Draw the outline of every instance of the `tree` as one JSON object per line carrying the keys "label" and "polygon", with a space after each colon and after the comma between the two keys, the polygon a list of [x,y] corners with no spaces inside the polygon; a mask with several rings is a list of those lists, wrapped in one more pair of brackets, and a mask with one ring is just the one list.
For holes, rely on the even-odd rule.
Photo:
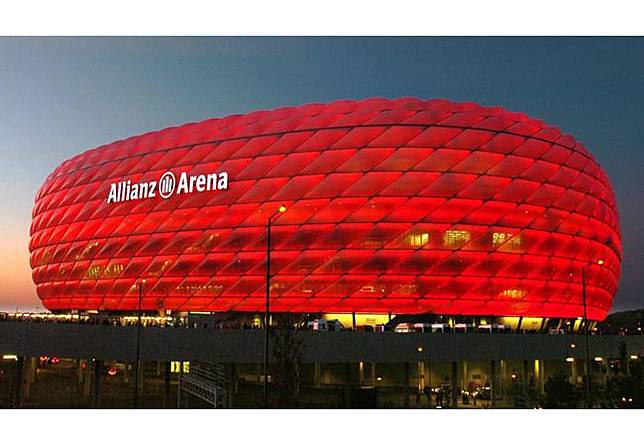
{"label": "tree", "polygon": [[618,348],[619,348],[620,364],[620,372],[625,375],[627,372],[628,363],[627,360],[627,352],[626,343],[623,341],[621,341]]}
{"label": "tree", "polygon": [[579,400],[579,396],[575,388],[568,380],[564,373],[561,372],[547,379],[544,388],[546,395],[545,408],[576,408]]}
{"label": "tree", "polygon": [[274,407],[283,408],[289,408],[298,407],[299,402],[300,380],[300,374],[302,359],[303,343],[296,330],[290,326],[273,332],[273,358],[272,367],[273,389],[271,397]]}

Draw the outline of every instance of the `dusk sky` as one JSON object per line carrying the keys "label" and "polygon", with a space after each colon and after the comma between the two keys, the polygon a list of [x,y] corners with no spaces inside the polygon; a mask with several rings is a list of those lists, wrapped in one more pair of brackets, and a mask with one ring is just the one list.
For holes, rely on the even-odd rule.
{"label": "dusk sky", "polygon": [[81,152],[115,140],[177,124],[261,109],[351,98],[410,96],[468,101],[523,112],[557,126],[585,144],[602,165],[613,182],[619,207],[624,250],[623,273],[613,310],[643,308],[644,254],[644,149],[644,39],[638,38],[0,38],[0,188],[2,200],[0,227],[0,310],[40,308],[28,261],[29,229],[34,196],[47,175],[61,162]]}

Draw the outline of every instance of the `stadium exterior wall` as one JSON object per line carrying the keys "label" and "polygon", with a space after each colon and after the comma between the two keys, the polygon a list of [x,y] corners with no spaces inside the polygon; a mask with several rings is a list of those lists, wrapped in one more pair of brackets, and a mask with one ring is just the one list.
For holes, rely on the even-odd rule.
{"label": "stadium exterior wall", "polygon": [[288,209],[272,220],[272,311],[305,312],[426,313],[505,316],[576,317],[583,315],[581,275],[585,266],[588,318],[604,319],[618,286],[622,251],[616,202],[608,177],[592,155],[571,136],[526,115],[470,103],[404,98],[392,100],[378,98],[281,108],[188,124],[129,138],[90,150],[62,163],[46,180],[36,196],[31,229],[30,260],[39,297],[49,309],[137,310],[140,290],[143,310],[260,311],[264,309],[267,217],[282,205]]}

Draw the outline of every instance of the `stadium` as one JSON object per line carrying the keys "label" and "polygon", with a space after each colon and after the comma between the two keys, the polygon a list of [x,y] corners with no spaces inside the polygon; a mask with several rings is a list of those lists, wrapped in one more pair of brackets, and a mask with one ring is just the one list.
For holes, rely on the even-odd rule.
{"label": "stadium", "polygon": [[374,99],[311,104],[212,119],[144,134],[89,150],[62,163],[49,175],[36,195],[30,234],[30,261],[38,294],[44,306],[53,311],[145,312],[202,312],[252,314],[263,313],[268,281],[271,312],[296,314],[373,315],[376,319],[393,315],[430,315],[452,317],[494,317],[517,326],[522,318],[546,321],[604,320],[618,287],[622,251],[617,207],[608,176],[584,145],[545,122],[499,108],[444,100]]}

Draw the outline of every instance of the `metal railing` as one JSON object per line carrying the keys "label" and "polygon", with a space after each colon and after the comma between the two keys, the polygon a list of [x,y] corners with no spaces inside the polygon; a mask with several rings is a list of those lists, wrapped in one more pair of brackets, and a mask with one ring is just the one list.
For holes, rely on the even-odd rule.
{"label": "metal railing", "polygon": [[225,373],[224,366],[219,364],[213,364],[197,361],[191,361],[190,366],[189,373],[182,373],[179,378],[179,394],[185,392],[211,404],[215,408],[223,408],[225,405]]}

